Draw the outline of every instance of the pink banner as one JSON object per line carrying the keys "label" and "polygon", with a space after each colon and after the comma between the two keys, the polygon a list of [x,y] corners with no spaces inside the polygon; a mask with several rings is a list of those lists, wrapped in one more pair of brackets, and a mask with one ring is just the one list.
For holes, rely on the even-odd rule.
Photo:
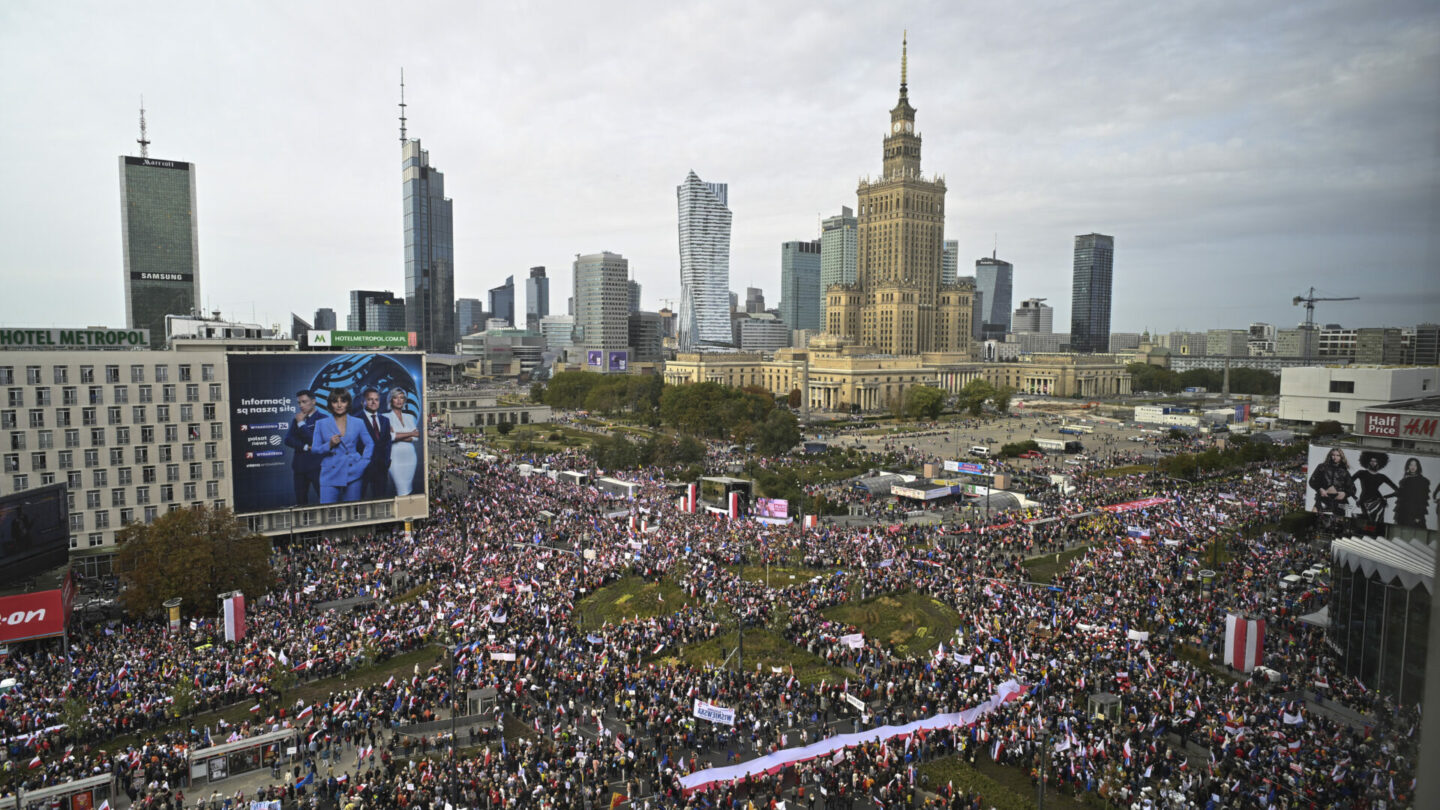
{"label": "pink banner", "polygon": [[1118,513],[1144,509],[1163,504],[1170,503],[1172,499],[1159,497],[1153,497],[1144,499],[1101,507],[1104,511],[1114,512]]}

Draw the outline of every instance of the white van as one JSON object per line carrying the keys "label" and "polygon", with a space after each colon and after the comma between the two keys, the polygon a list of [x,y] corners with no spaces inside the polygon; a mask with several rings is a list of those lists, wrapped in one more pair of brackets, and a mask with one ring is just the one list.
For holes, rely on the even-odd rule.
{"label": "white van", "polygon": [[981,457],[990,457],[990,451],[987,446],[972,446],[969,450],[970,455]]}

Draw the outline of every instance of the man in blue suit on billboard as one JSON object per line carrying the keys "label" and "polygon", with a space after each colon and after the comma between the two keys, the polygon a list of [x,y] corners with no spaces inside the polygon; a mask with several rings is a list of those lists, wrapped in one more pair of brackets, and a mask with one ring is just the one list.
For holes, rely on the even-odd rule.
{"label": "man in blue suit on billboard", "polygon": [[363,394],[363,409],[360,415],[373,447],[369,464],[361,480],[361,500],[381,499],[387,497],[392,439],[390,420],[381,413],[381,393],[373,387],[366,388]]}
{"label": "man in blue suit on billboard", "polygon": [[296,398],[299,409],[289,424],[284,443],[293,450],[292,467],[296,505],[307,505],[312,502],[310,496],[312,489],[318,501],[321,458],[310,451],[316,424],[328,416],[315,408],[315,394],[307,389],[297,391]]}

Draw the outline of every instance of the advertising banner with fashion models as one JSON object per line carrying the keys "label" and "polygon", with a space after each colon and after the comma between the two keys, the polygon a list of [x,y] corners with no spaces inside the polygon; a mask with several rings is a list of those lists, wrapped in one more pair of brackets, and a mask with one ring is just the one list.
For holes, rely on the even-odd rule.
{"label": "advertising banner with fashion models", "polygon": [[424,494],[423,354],[417,353],[265,353],[228,355],[230,434],[234,475],[234,509],[237,514],[305,506],[379,500]]}
{"label": "advertising banner with fashion models", "polygon": [[1375,450],[1350,447],[1329,447],[1312,444],[1309,450],[1309,469],[1305,500],[1306,509],[1325,515],[1360,519],[1374,525],[1389,524],[1433,531],[1440,527],[1437,515],[1437,500],[1440,496],[1440,458],[1402,450]]}

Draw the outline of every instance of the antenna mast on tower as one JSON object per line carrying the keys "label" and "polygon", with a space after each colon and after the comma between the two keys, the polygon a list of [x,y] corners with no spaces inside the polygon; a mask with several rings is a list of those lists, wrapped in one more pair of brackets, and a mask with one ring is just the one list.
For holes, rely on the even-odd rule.
{"label": "antenna mast on tower", "polygon": [[140,116],[139,120],[140,128],[140,136],[137,142],[140,146],[141,152],[141,157],[148,157],[148,147],[150,143],[147,136],[147,130],[144,104],[142,95],[140,103]]}
{"label": "antenna mast on tower", "polygon": [[400,114],[399,118],[400,124],[400,141],[403,147],[408,142],[406,132],[406,104],[404,98],[404,84],[403,67],[400,73],[400,103],[399,101]]}

